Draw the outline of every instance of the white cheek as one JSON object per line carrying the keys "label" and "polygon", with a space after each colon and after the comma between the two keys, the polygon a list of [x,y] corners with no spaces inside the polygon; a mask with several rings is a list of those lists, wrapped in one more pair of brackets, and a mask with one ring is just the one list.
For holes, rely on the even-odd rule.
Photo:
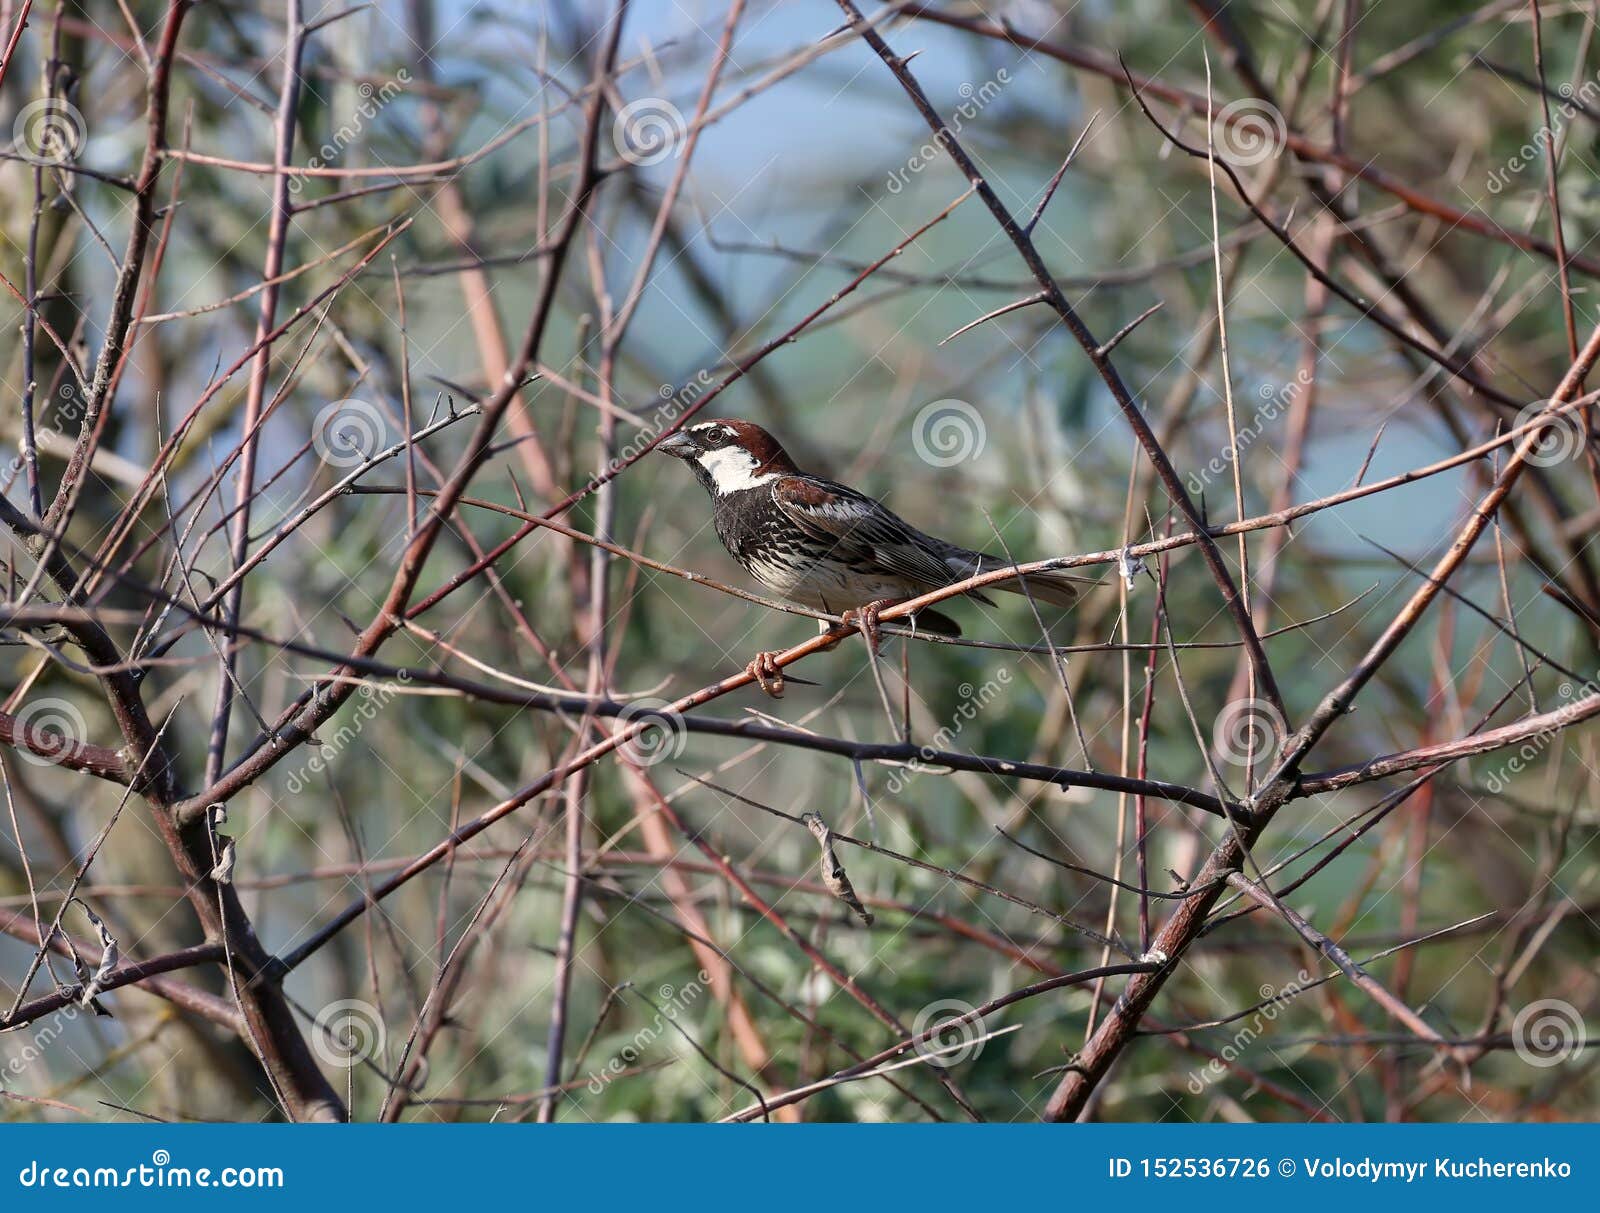
{"label": "white cheek", "polygon": [[697,461],[710,475],[719,493],[724,494],[741,491],[767,484],[778,478],[778,473],[769,471],[759,475],[755,474],[759,465],[749,453],[736,447],[728,447],[700,455]]}

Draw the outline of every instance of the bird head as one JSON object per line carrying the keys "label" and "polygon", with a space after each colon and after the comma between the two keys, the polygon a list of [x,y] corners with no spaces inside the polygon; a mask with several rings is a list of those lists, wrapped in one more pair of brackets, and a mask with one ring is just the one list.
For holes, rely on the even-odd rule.
{"label": "bird head", "polygon": [[738,420],[716,419],[693,424],[663,440],[655,449],[688,463],[699,481],[715,496],[758,487],[786,474],[793,474],[798,470],[781,446],[771,435],[756,425]]}

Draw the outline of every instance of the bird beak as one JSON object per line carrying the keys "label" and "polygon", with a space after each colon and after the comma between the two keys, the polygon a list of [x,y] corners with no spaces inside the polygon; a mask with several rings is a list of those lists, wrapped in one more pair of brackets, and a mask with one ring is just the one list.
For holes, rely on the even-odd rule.
{"label": "bird beak", "polygon": [[655,450],[677,458],[688,458],[696,449],[694,441],[689,435],[679,432],[664,439],[656,446]]}

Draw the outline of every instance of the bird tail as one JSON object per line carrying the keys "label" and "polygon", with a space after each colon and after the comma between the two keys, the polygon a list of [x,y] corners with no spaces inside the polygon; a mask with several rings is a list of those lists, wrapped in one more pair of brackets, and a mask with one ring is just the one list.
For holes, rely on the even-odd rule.
{"label": "bird tail", "polygon": [[959,637],[962,633],[959,624],[952,618],[930,607],[925,607],[913,614],[912,622],[917,630],[955,637]]}
{"label": "bird tail", "polygon": [[[1036,601],[1064,608],[1074,606],[1081,595],[1083,586],[1092,580],[1057,571],[1027,573],[1018,578],[993,584],[984,588],[1028,596]],[[950,553],[947,558],[953,572],[963,579],[1012,564],[1010,560],[990,554],[958,550]],[[981,592],[973,591],[971,595],[988,602]]]}
{"label": "bird tail", "polygon": [[1061,573],[1049,572],[1028,573],[1021,579],[996,584],[993,588],[1003,591],[1028,596],[1038,601],[1065,608],[1075,605],[1081,594],[1081,587],[1078,580]]}

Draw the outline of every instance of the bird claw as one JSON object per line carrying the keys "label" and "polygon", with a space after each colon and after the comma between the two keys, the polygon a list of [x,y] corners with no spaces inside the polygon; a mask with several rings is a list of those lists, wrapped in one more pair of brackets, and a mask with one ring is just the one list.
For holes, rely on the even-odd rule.
{"label": "bird claw", "polygon": [[879,650],[881,626],[880,615],[883,610],[897,602],[893,599],[883,599],[866,603],[862,607],[846,609],[841,616],[843,630],[853,626],[860,630],[868,646],[870,654],[875,658]]}
{"label": "bird claw", "polygon": [[785,680],[782,669],[776,664],[774,651],[760,651],[746,667],[746,673],[753,678],[765,693],[772,698],[783,698]]}
{"label": "bird claw", "polygon": [[[881,611],[898,603],[904,599],[882,599],[869,602],[860,607],[847,609],[840,614],[840,624],[828,626],[825,621],[820,634],[824,639],[824,648],[830,650],[849,636],[852,631],[859,630],[865,639],[872,657],[876,660],[880,647]],[[776,653],[762,650],[746,667],[746,672],[772,698],[782,698],[785,683],[784,673],[774,660]],[[795,682],[808,685],[804,679],[794,678]]]}

